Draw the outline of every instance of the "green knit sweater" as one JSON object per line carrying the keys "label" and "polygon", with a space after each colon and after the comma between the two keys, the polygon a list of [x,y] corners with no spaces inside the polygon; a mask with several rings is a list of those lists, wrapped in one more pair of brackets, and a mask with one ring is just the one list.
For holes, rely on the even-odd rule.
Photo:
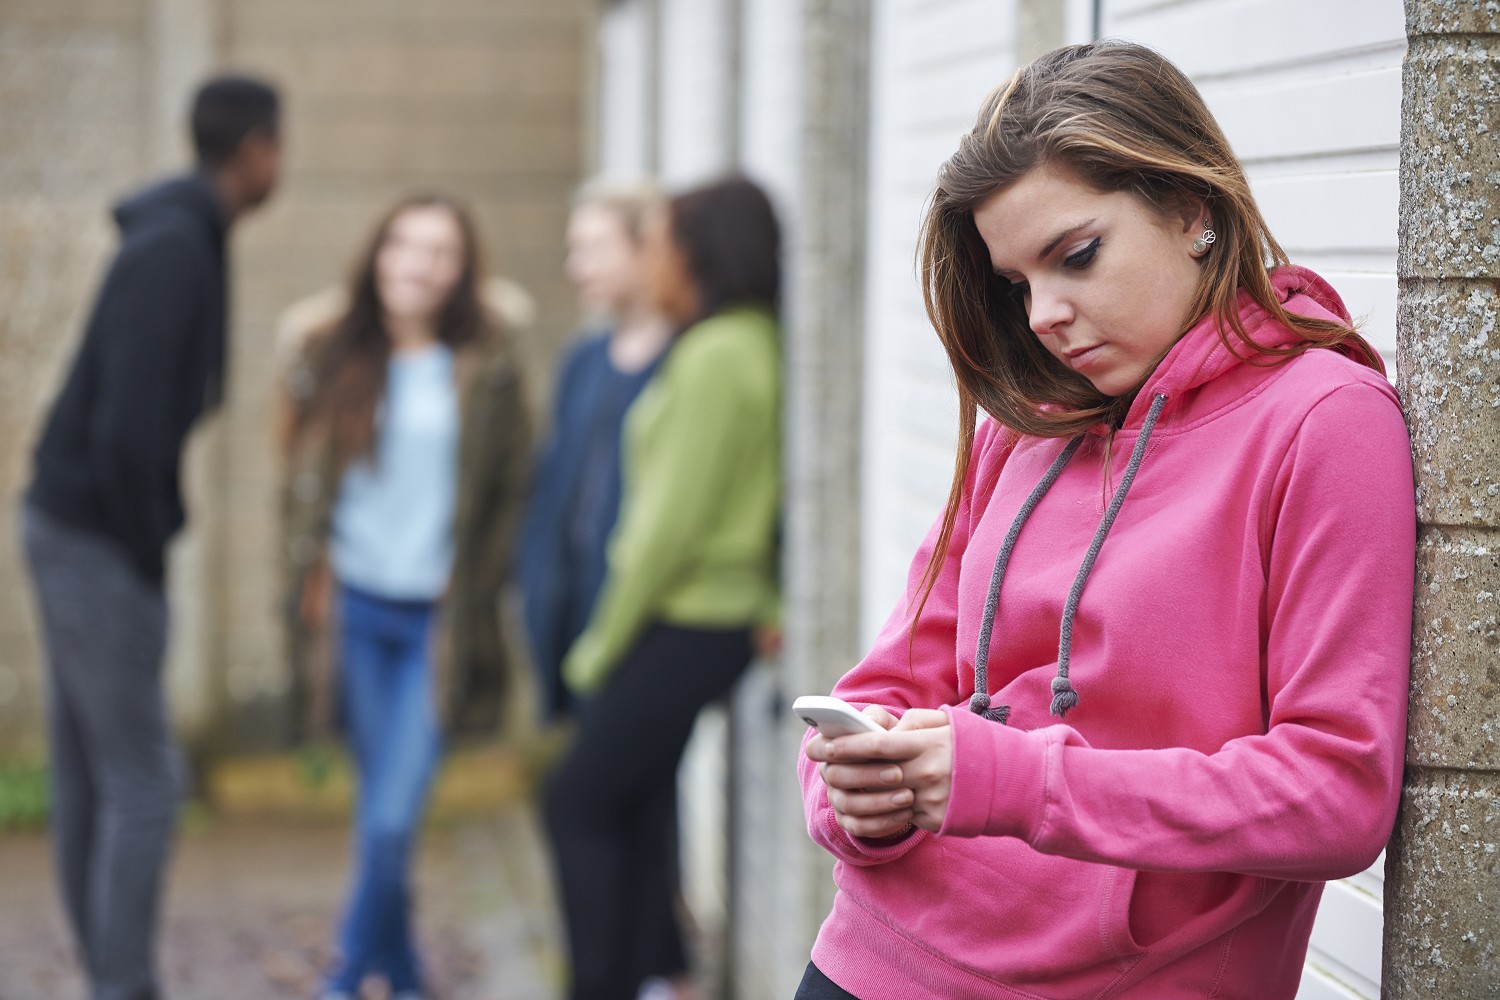
{"label": "green knit sweater", "polygon": [[568,685],[582,694],[597,689],[651,622],[702,628],[748,627],[774,619],[778,604],[776,536],[781,487],[781,380],[777,325],[769,313],[735,308],[706,319],[685,331],[626,416],[623,447],[623,496],[619,518],[609,544],[607,578],[589,623],[568,654],[563,668]]}

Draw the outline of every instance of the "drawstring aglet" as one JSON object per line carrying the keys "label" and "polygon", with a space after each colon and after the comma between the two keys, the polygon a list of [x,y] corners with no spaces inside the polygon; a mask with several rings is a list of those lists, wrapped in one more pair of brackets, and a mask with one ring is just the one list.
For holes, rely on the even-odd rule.
{"label": "drawstring aglet", "polygon": [[997,708],[990,708],[991,702],[988,694],[976,691],[970,700],[969,707],[972,712],[990,721],[1007,724],[1011,706],[1002,705]]}
{"label": "drawstring aglet", "polygon": [[1054,695],[1050,709],[1051,714],[1060,718],[1079,704],[1080,699],[1078,694],[1072,687],[1067,677],[1059,675],[1053,678],[1051,686]]}

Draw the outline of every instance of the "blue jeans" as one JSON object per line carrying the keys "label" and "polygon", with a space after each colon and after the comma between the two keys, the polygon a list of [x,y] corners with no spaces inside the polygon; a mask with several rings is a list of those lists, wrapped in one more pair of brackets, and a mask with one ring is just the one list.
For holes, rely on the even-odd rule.
{"label": "blue jeans", "polygon": [[360,782],[355,828],[355,880],[340,936],[341,962],[328,989],[356,993],[366,975],[384,975],[393,992],[421,990],[420,970],[411,935],[408,875],[418,827],[441,750],[433,693],[433,674],[428,656],[434,604],[423,601],[392,601],[345,587],[340,588],[340,684],[345,723]]}

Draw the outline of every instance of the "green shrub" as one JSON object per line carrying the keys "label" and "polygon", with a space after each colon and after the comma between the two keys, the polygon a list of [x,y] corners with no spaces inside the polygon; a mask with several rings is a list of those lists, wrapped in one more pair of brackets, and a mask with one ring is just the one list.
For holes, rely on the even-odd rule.
{"label": "green shrub", "polygon": [[46,823],[49,807],[49,789],[46,765],[39,760],[0,760],[0,831],[41,828]]}

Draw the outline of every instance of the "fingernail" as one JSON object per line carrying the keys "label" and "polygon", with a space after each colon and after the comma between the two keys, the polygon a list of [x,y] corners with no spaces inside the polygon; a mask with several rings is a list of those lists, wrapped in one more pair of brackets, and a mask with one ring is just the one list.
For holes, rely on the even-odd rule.
{"label": "fingernail", "polygon": [[899,781],[901,777],[901,771],[897,768],[892,767],[882,770],[879,776],[881,780],[887,783],[894,783]]}
{"label": "fingernail", "polygon": [[913,792],[908,789],[904,789],[892,795],[892,802],[896,805],[905,805],[910,803],[913,799]]}

